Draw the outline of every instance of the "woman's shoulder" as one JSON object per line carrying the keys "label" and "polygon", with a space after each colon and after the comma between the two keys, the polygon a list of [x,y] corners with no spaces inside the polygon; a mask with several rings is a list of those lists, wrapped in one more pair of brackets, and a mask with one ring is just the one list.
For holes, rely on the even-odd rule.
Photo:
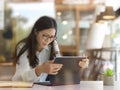
{"label": "woman's shoulder", "polygon": [[24,42],[21,42],[17,44],[17,49],[21,49],[25,44]]}
{"label": "woman's shoulder", "polygon": [[18,43],[16,47],[17,54],[17,56],[20,51],[21,51],[25,44],[24,42],[20,42],[22,43]]}

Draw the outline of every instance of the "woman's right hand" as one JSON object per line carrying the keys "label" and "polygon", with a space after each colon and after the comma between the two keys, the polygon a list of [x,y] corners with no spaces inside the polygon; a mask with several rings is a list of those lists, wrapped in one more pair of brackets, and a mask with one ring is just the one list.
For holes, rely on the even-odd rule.
{"label": "woman's right hand", "polygon": [[36,68],[36,74],[39,75],[41,75],[39,74],[43,72],[49,74],[56,75],[60,69],[61,69],[63,65],[61,64],[57,64],[53,63],[54,61],[53,60],[51,61],[49,60],[45,62],[41,65],[38,65]]}

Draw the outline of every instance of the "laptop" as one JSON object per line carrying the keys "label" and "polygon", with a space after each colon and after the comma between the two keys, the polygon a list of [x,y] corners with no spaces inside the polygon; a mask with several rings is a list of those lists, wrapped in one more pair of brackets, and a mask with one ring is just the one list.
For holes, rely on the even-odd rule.
{"label": "laptop", "polygon": [[63,64],[63,66],[57,75],[48,75],[47,79],[50,81],[42,82],[40,82],[36,84],[51,86],[65,85],[76,84],[80,84],[80,72],[79,61],[85,58],[86,57],[74,56],[62,56],[60,57],[56,57],[54,61],[54,63],[58,63]]}

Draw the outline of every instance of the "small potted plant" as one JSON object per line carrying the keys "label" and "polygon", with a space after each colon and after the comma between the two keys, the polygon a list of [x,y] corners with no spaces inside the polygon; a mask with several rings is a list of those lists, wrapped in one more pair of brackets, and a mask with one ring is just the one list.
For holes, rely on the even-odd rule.
{"label": "small potted plant", "polygon": [[104,85],[114,85],[114,74],[112,69],[108,68],[107,68],[104,73],[103,76],[104,76],[103,81],[104,79]]}

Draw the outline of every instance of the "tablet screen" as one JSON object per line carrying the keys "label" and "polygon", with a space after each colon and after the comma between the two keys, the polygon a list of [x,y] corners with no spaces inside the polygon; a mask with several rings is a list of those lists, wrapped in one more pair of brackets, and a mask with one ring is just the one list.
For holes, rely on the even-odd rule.
{"label": "tablet screen", "polygon": [[85,58],[86,57],[74,56],[63,56],[61,57],[57,57],[53,60],[55,60],[54,63],[58,63],[63,64],[63,66],[60,71],[59,71],[57,75],[50,75],[50,82],[54,84],[79,84],[80,82],[80,70],[79,61]]}

